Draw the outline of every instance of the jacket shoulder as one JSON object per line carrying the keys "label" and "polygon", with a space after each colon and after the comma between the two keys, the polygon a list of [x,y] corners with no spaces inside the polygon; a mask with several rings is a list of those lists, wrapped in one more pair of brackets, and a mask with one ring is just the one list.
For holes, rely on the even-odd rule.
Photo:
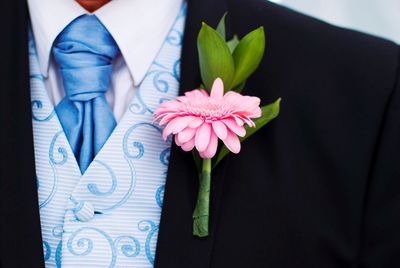
{"label": "jacket shoulder", "polygon": [[290,70],[301,70],[303,77],[319,74],[327,80],[335,78],[336,81],[351,81],[360,88],[367,84],[371,90],[386,91],[387,96],[394,87],[399,57],[399,46],[393,42],[367,34],[335,26],[276,4],[262,0],[229,0],[230,22],[237,34],[242,36],[256,27],[264,26],[266,35],[266,55],[260,68],[268,69],[268,65],[274,65],[276,74],[280,68],[287,70],[281,73],[288,74]]}

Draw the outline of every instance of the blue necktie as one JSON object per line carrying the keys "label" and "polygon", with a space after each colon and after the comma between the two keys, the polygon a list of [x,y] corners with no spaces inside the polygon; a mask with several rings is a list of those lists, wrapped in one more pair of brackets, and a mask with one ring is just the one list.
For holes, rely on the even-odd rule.
{"label": "blue necktie", "polygon": [[80,167],[81,172],[84,173],[95,156],[100,150],[111,134],[116,125],[115,119],[111,109],[105,97],[105,93],[109,87],[112,69],[112,61],[119,53],[118,46],[108,31],[94,15],[83,15],[72,22],[61,32],[54,43],[53,52],[55,59],[59,66],[66,95],[56,107],[56,111],[63,128]]}

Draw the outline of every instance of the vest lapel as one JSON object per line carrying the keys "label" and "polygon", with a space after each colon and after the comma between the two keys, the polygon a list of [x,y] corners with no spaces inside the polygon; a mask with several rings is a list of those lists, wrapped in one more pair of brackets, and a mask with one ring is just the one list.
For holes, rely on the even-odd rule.
{"label": "vest lapel", "polygon": [[7,38],[1,42],[2,60],[0,66],[0,79],[1,83],[0,98],[3,102],[0,106],[0,123],[2,127],[0,134],[0,146],[1,150],[0,159],[0,183],[1,223],[0,256],[2,267],[44,267],[37,194],[35,177],[32,126],[31,105],[29,85],[28,50],[28,18],[26,0],[6,0],[1,3],[3,14],[0,19],[0,30]]}
{"label": "vest lapel", "polygon": [[[210,216],[210,236],[200,239],[192,236],[192,215],[197,196],[198,186],[198,177],[192,154],[184,152],[174,144],[171,150],[170,163],[167,178],[155,261],[155,268],[178,267],[186,267],[199,268],[209,267],[214,239],[217,229],[217,225],[224,178],[224,172],[228,161],[223,161],[213,172],[212,182]],[[202,20],[215,27],[227,8],[225,1],[208,1],[188,1],[188,9],[182,49],[181,68],[180,95],[199,86],[201,82],[199,72],[197,50],[197,36]]]}

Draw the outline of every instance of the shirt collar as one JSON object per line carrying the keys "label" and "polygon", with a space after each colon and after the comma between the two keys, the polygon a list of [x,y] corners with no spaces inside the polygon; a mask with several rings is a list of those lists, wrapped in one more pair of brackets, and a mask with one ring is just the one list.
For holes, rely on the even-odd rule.
{"label": "shirt collar", "polygon": [[[130,0],[113,0],[95,12],[94,13],[108,30],[115,40],[119,47],[123,57],[132,76],[135,86],[139,85],[153,61],[162,45],[180,10],[182,4],[182,0],[146,0],[142,1]],[[76,18],[89,13],[75,1],[69,0],[28,0],[33,32],[35,39],[41,72],[46,78],[48,75],[49,65],[52,46],[59,33],[72,21]]]}

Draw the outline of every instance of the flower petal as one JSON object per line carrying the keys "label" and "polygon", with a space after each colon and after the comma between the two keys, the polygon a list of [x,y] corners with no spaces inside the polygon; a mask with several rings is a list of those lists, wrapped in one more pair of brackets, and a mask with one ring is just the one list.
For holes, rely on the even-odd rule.
{"label": "flower petal", "polygon": [[210,141],[208,145],[206,150],[200,153],[201,158],[206,158],[210,159],[215,156],[217,150],[218,144],[218,138],[215,133],[211,132]]}
{"label": "flower petal", "polygon": [[239,106],[238,104],[237,110],[243,111],[251,113],[255,108],[259,107],[260,103],[260,98],[256,97],[248,96],[243,96],[242,99],[243,99]]}
{"label": "flower petal", "polygon": [[200,152],[204,151],[207,147],[210,141],[211,132],[211,128],[210,124],[206,123],[205,123],[201,125],[197,130],[195,138],[195,143],[196,149]]}
{"label": "flower petal", "polygon": [[194,97],[192,96],[191,98],[203,99],[204,97],[208,97],[208,95],[206,95],[204,90],[200,91],[202,90],[194,90],[193,93],[194,93]]}
{"label": "flower petal", "polygon": [[222,79],[218,77],[219,78],[216,78],[212,86],[210,97],[213,98],[222,98],[224,93],[224,87]]}
{"label": "flower petal", "polygon": [[182,105],[181,103],[175,100],[167,100],[163,102],[162,102],[159,107],[156,111],[157,114],[159,109],[174,110],[179,109]]}
{"label": "flower petal", "polygon": [[229,118],[227,119],[222,120],[225,125],[232,131],[237,135],[241,137],[244,137],[246,133],[244,126],[242,126],[238,125],[234,119]]}
{"label": "flower petal", "polygon": [[163,132],[163,139],[166,140],[169,134],[170,135],[172,133],[176,134],[182,130],[187,127],[187,126],[193,119],[193,117],[189,116],[180,117],[182,116],[178,117],[176,117],[169,122],[165,128]]}
{"label": "flower petal", "polygon": [[255,127],[255,123],[249,118],[247,116],[245,117],[240,118],[248,125],[251,127]]}
{"label": "flower petal", "polygon": [[234,117],[236,124],[240,125],[238,126],[243,126],[244,125],[244,121],[237,116],[234,116]]}
{"label": "flower petal", "polygon": [[178,136],[179,135],[175,135],[174,138],[174,140],[177,146],[181,146],[183,144],[179,141]]}
{"label": "flower petal", "polygon": [[181,148],[185,151],[187,152],[192,150],[194,148],[195,144],[195,138],[193,137],[192,139],[185,143],[181,145]]}
{"label": "flower petal", "polygon": [[198,90],[201,91],[199,92],[203,94],[203,98],[204,97],[208,98],[209,96],[207,91],[203,89]]}
{"label": "flower petal", "polygon": [[180,96],[176,97],[176,100],[180,102],[186,102],[188,98],[186,97],[188,96]]}
{"label": "flower petal", "polygon": [[[160,126],[164,125],[176,117],[179,116],[179,115],[175,113],[170,113],[172,114],[168,114],[164,115],[164,118],[163,116],[159,123]],[[160,118],[156,118],[157,120]]]}
{"label": "flower petal", "polygon": [[178,133],[187,127],[189,124],[193,119],[193,117],[191,116],[186,116],[184,117],[179,117],[176,119],[180,118],[180,120],[177,120],[176,123],[175,128],[174,126],[173,134],[177,134]]}
{"label": "flower petal", "polygon": [[227,148],[232,152],[236,154],[240,152],[241,146],[239,138],[232,132],[230,131],[228,131],[228,134],[226,139],[224,140],[223,141]]}
{"label": "flower petal", "polygon": [[205,121],[199,117],[194,117],[192,122],[190,122],[188,126],[191,128],[197,128]]}
{"label": "flower petal", "polygon": [[213,129],[216,135],[222,140],[224,140],[226,138],[227,134],[227,128],[225,124],[220,121],[213,121],[212,124]]}
{"label": "flower petal", "polygon": [[187,142],[193,138],[196,133],[196,129],[195,129],[188,127],[187,127],[176,135],[177,136],[180,143],[182,144]]}
{"label": "flower petal", "polygon": [[236,106],[236,105],[240,105],[241,101],[243,100],[243,96],[240,94],[236,92],[232,91],[228,91],[223,97],[224,101]]}
{"label": "flower petal", "polygon": [[258,118],[262,116],[262,111],[260,107],[257,107],[256,109],[252,111],[252,114],[248,117],[253,118]]}
{"label": "flower petal", "polygon": [[195,92],[198,90],[193,90],[185,92],[185,96],[189,99],[191,99],[195,98]]}

